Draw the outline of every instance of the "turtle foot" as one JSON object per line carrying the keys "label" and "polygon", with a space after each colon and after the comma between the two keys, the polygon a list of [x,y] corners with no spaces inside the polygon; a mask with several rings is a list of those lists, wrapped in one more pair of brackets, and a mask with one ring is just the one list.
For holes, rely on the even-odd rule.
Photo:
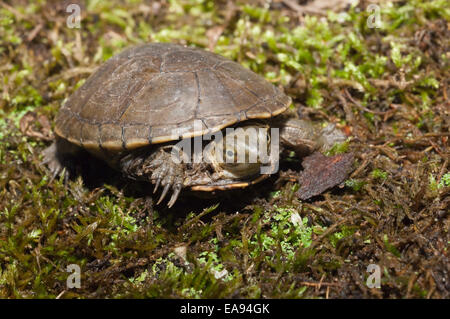
{"label": "turtle foot", "polygon": [[155,185],[154,188],[153,193],[155,193],[161,185],[163,190],[157,204],[161,203],[171,188],[173,192],[171,198],[167,204],[169,208],[173,206],[177,199],[183,187],[184,175],[184,168],[183,164],[174,162],[171,153],[165,150],[165,147],[161,147],[160,149],[154,152],[149,157],[147,153],[132,153],[128,155],[121,160],[121,168],[125,175],[134,179],[151,181]]}
{"label": "turtle foot", "polygon": [[68,178],[68,172],[62,162],[61,157],[58,152],[57,144],[58,143],[54,142],[42,152],[43,156],[43,160],[41,163],[42,166],[46,166],[50,171],[51,177],[50,181],[52,181],[57,177],[63,174],[66,181]]}
{"label": "turtle foot", "polygon": [[158,205],[164,199],[168,192],[171,187],[173,191],[171,198],[167,204],[169,208],[173,206],[177,199],[183,187],[183,179],[184,173],[182,165],[174,162],[170,154],[161,149],[156,155],[154,159],[152,160],[150,168],[152,168],[151,182],[155,185],[153,193],[155,193],[158,189],[160,185],[163,189],[162,193],[157,203]]}

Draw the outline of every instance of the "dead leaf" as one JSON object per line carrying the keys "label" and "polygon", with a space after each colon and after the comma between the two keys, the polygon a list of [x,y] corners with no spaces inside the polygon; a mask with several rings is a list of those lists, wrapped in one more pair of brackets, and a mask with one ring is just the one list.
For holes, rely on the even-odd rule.
{"label": "dead leaf", "polygon": [[299,178],[300,188],[296,194],[300,199],[305,200],[320,194],[326,190],[335,186],[343,182],[352,170],[352,164],[355,156],[351,153],[340,154],[330,157],[328,157],[318,152],[316,152],[305,158],[302,162],[304,169]]}
{"label": "dead leaf", "polygon": [[208,39],[208,46],[209,50],[213,52],[215,46],[219,38],[222,34],[225,28],[225,26],[216,26],[207,30],[206,35]]}
{"label": "dead leaf", "polygon": [[27,136],[36,138],[48,141],[53,139],[53,134],[51,130],[51,126],[50,122],[46,116],[42,114],[38,115],[34,112],[29,111],[21,118],[19,124],[19,128],[22,133]]}

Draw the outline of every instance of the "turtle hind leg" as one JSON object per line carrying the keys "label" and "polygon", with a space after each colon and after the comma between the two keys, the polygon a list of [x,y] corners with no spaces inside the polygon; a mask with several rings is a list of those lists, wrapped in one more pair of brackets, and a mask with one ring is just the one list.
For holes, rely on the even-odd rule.
{"label": "turtle hind leg", "polygon": [[67,157],[75,154],[81,151],[79,147],[69,142],[59,138],[57,138],[50,146],[43,150],[43,159],[40,164],[47,167],[49,169],[51,176],[51,180],[55,179],[55,178],[64,174],[65,181],[67,181],[69,177],[69,171],[67,165]]}
{"label": "turtle hind leg", "polygon": [[172,189],[172,195],[167,205],[170,209],[174,205],[184,185],[185,168],[184,170],[184,164],[175,162],[170,152],[166,151],[166,149],[171,149],[171,147],[161,147],[150,154],[146,153],[133,153],[129,154],[122,159],[120,165],[122,170],[126,176],[135,179],[151,181],[155,185],[154,188],[153,193],[155,193],[161,185],[162,192],[157,204],[161,203],[166,196],[170,189]]}

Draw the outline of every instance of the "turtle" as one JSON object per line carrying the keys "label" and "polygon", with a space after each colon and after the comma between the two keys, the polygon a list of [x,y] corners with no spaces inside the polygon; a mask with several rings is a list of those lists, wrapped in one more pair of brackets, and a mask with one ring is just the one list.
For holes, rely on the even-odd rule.
{"label": "turtle", "polygon": [[[131,47],[112,57],[99,67],[63,104],[56,115],[54,131],[56,140],[43,151],[43,163],[47,166],[53,178],[61,174],[72,156],[84,149],[128,178],[146,181],[153,185],[154,194],[160,186],[162,191],[157,204],[163,201],[170,189],[172,194],[167,204],[170,209],[174,204],[183,188],[189,188],[194,191],[212,191],[246,187],[257,183],[274,173],[267,170],[263,173],[262,167],[277,167],[279,157],[272,156],[264,162],[258,158],[250,163],[249,158],[263,150],[251,144],[267,145],[270,140],[271,153],[282,154],[287,151],[305,155],[317,150],[325,151],[334,144],[346,140],[346,135],[332,124],[325,127],[309,120],[301,119],[291,109],[292,99],[279,88],[260,75],[223,56],[198,48],[168,43],[149,43]],[[196,142],[202,154],[207,154],[201,161],[191,161],[197,152],[189,155],[184,146]],[[257,131],[256,140],[248,138],[240,139],[238,132],[246,134]],[[239,162],[235,156],[240,152],[244,155]]]}

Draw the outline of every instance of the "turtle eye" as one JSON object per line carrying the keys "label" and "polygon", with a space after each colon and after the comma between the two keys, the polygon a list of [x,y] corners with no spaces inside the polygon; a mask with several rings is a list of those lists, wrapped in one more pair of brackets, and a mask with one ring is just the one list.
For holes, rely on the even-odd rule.
{"label": "turtle eye", "polygon": [[225,158],[225,162],[228,163],[235,163],[236,161],[236,154],[235,150],[231,149],[225,149],[224,152]]}

